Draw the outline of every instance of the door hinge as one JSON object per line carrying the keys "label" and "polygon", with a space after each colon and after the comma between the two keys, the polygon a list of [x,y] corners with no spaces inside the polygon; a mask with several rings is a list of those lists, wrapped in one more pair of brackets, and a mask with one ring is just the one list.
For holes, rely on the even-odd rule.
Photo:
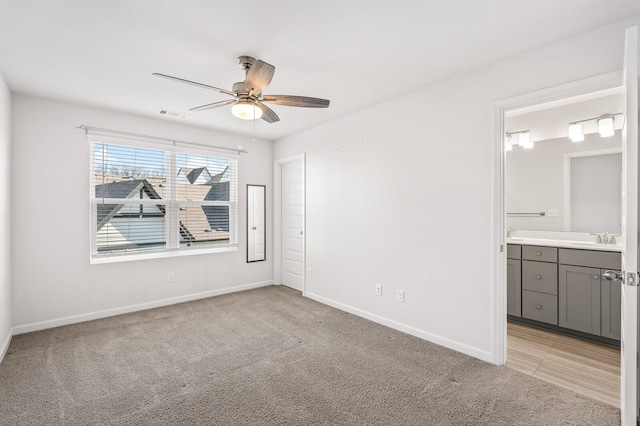
{"label": "door hinge", "polygon": [[500,245],[500,251],[501,253],[504,252],[504,245]]}

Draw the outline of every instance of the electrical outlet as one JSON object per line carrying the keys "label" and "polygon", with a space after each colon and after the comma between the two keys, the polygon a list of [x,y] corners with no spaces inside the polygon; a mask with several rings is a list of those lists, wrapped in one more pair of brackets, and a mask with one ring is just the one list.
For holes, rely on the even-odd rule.
{"label": "electrical outlet", "polygon": [[405,303],[404,302],[405,295],[404,290],[397,290],[396,297],[396,301],[401,303]]}
{"label": "electrical outlet", "polygon": [[376,295],[378,296],[382,296],[382,285],[380,284],[376,284],[375,291]]}
{"label": "electrical outlet", "polygon": [[168,282],[175,282],[175,274],[174,272],[170,272],[168,275]]}

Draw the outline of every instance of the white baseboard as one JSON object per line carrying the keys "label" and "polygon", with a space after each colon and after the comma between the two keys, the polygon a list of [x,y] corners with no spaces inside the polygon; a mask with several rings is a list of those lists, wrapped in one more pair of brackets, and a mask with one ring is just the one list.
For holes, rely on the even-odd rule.
{"label": "white baseboard", "polygon": [[492,362],[492,356],[491,352],[478,349],[456,341],[404,324],[380,316],[315,294],[307,291],[304,296],[330,306],[350,313],[411,335],[468,355],[487,362]]}
{"label": "white baseboard", "polygon": [[12,329],[8,331],[10,332],[9,333],[5,340],[0,345],[0,364],[3,360],[5,355],[8,350],[14,330]]}
{"label": "white baseboard", "polygon": [[22,334],[66,325],[98,319],[139,311],[191,301],[230,293],[248,290],[266,286],[273,284],[273,280],[264,281],[192,294],[133,305],[72,316],[23,325],[13,327],[13,335]]}

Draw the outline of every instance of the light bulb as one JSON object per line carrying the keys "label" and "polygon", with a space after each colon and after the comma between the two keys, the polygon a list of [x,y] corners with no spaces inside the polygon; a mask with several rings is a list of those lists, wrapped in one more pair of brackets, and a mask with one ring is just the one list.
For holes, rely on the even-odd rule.
{"label": "light bulb", "polygon": [[584,141],[584,135],[582,131],[582,125],[579,123],[569,124],[569,138],[570,138],[572,142],[579,142]]}
{"label": "light bulb", "polygon": [[610,137],[614,135],[613,117],[609,116],[598,119],[598,123],[599,133],[601,137]]}
{"label": "light bulb", "polygon": [[232,114],[237,117],[241,119],[248,120],[252,120],[261,118],[262,114],[262,110],[250,101],[241,101],[232,106]]}

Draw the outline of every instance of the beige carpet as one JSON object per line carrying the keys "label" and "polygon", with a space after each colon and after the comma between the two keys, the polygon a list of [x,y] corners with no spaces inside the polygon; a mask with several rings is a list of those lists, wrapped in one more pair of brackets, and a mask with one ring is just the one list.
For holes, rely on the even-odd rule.
{"label": "beige carpet", "polygon": [[617,425],[619,421],[619,410],[509,369],[483,362],[306,299],[297,292],[281,287],[270,287],[38,332],[14,337],[5,360],[0,365],[0,425],[52,424],[171,425],[333,425]]}

